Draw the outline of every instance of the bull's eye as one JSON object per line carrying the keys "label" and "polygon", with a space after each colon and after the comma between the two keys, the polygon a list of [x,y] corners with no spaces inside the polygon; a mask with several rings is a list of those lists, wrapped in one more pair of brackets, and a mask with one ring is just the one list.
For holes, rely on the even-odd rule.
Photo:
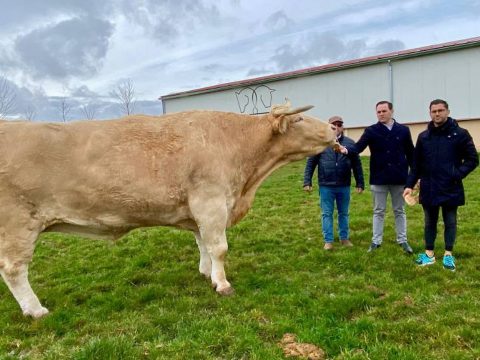
{"label": "bull's eye", "polygon": [[294,123],[305,120],[302,118],[304,117],[297,117],[296,119],[295,117]]}

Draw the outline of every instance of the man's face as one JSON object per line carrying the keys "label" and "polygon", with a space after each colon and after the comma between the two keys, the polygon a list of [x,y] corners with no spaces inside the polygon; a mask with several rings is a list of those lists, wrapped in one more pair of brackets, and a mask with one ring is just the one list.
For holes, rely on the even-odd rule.
{"label": "man's face", "polygon": [[336,121],[331,124],[335,126],[335,131],[337,138],[343,131],[343,123],[344,122]]}
{"label": "man's face", "polygon": [[432,120],[434,124],[434,126],[440,126],[447,121],[448,115],[449,117],[450,112],[446,107],[444,104],[436,104],[431,106],[430,111],[430,115]]}
{"label": "man's face", "polygon": [[379,104],[376,109],[376,113],[378,121],[385,124],[390,122],[392,118],[393,114],[393,110],[389,110],[388,104]]}

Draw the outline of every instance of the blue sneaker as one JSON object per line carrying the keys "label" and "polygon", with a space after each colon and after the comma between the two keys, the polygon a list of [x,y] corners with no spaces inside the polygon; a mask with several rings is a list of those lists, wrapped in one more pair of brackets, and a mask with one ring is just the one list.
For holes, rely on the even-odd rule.
{"label": "blue sneaker", "polygon": [[454,256],[450,255],[445,255],[443,258],[443,267],[448,270],[455,271],[456,267],[455,264],[455,260]]}
{"label": "blue sneaker", "polygon": [[419,254],[415,262],[416,262],[416,264],[420,266],[424,266],[431,265],[435,263],[435,257],[433,256],[431,257],[426,254],[427,253],[421,253],[423,254]]}

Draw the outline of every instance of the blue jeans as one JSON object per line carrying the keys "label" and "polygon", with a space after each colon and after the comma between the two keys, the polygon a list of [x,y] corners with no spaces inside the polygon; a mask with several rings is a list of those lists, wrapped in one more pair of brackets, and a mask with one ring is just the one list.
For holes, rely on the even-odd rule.
{"label": "blue jeans", "polygon": [[331,243],[334,241],[333,226],[333,215],[335,202],[336,202],[338,213],[338,224],[339,240],[349,240],[349,214],[350,192],[350,186],[320,186],[319,190],[320,200],[320,205],[322,213],[322,230],[325,243]]}

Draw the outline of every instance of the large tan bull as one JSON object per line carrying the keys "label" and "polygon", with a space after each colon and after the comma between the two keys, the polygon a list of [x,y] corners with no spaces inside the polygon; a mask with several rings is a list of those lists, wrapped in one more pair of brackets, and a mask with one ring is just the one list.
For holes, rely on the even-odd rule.
{"label": "large tan bull", "polygon": [[87,237],[118,238],[134,228],[167,225],[189,230],[194,233],[200,252],[199,271],[210,279],[219,294],[230,294],[233,290],[225,275],[224,262],[228,247],[225,230],[242,219],[252,205],[257,188],[267,176],[280,166],[320,152],[335,143],[334,133],[328,124],[301,113],[312,107],[292,109],[287,105],[273,107],[270,114],[255,116],[212,111],[191,111],[160,116],[130,116],[119,120],[74,122],[69,124],[18,122],[0,122],[0,273],[26,316],[39,317],[48,313],[32,290],[28,280],[28,265],[32,258],[35,241],[42,231],[55,231],[80,234]]}

